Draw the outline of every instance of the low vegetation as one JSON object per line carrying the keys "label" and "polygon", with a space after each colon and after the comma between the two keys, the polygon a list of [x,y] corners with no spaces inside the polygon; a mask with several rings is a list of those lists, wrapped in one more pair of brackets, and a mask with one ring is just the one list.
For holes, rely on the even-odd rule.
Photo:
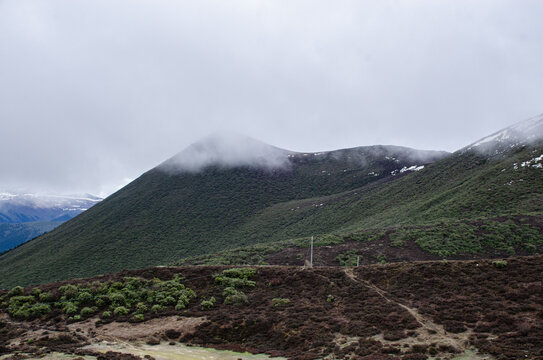
{"label": "low vegetation", "polygon": [[[189,267],[164,267],[127,271],[98,278],[0,291],[1,311],[10,315],[1,317],[0,345],[0,354],[16,352],[38,353],[48,350],[90,355],[80,348],[90,342],[98,342],[107,331],[125,326],[105,326],[112,322],[132,322],[131,328],[143,334],[150,331],[141,341],[155,344],[162,339],[219,348],[254,352],[305,360],[320,358],[353,359],[412,360],[434,358],[453,358],[468,350],[468,354],[490,354],[495,360],[536,359],[543,356],[543,345],[540,340],[543,336],[543,292],[541,288],[542,256],[469,261],[430,261],[418,263],[394,263],[355,267],[326,267],[318,268],[284,267],[232,268],[199,266]],[[50,294],[52,300],[47,302],[38,300],[44,294]],[[28,312],[29,316],[15,317],[14,311]],[[192,323],[196,325],[187,332],[181,330]],[[84,323],[71,323],[90,318],[94,320]],[[35,329],[47,329],[48,335]],[[90,330],[78,332],[78,328]],[[140,322],[147,324],[138,328]]]}
{"label": "low vegetation", "polygon": [[[444,222],[423,226],[400,226],[383,229],[367,229],[362,231],[339,233],[323,236],[315,236],[314,247],[334,254],[336,249],[346,249],[331,258],[320,256],[315,262],[319,265],[355,266],[359,259],[360,264],[379,263],[402,260],[422,260],[439,258],[446,259],[455,259],[464,256],[484,257],[526,255],[537,254],[543,251],[543,215],[514,215],[468,221]],[[192,264],[197,265],[232,265],[236,264],[255,265],[272,264],[277,265],[294,264],[303,265],[305,260],[309,258],[308,250],[310,241],[308,237],[266,244],[262,244],[230,250],[208,255],[181,259],[171,264],[176,265]],[[381,244],[380,253],[367,254],[346,245],[354,242]],[[393,254],[402,254],[408,246],[417,248],[421,254],[417,259],[406,259],[399,257],[388,257],[382,252],[386,250]],[[295,258],[289,257],[289,249],[296,251]]]}
{"label": "low vegetation", "polygon": [[192,299],[196,298],[196,294],[192,289],[185,287],[181,277],[176,276],[170,280],[162,280],[156,279],[148,280],[138,277],[125,277],[121,280],[106,282],[95,281],[91,283],[75,284],[67,284],[44,292],[38,288],[27,290],[18,286],[13,288],[2,299],[2,307],[12,318],[28,320],[39,318],[45,318],[62,314],[70,321],[78,321],[99,314],[102,319],[121,318],[131,315],[133,320],[140,321],[144,320],[145,315],[151,313],[158,313],[172,307],[178,310],[186,308]]}

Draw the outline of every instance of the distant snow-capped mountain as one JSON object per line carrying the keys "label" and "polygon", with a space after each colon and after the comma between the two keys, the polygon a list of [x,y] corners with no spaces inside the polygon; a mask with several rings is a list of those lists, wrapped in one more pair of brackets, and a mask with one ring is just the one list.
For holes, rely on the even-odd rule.
{"label": "distant snow-capped mountain", "polygon": [[4,252],[55,228],[64,222],[73,218],[102,200],[102,199],[93,195],[86,194],[82,195],[61,195],[3,192],[0,191],[0,253]]}
{"label": "distant snow-capped mountain", "polygon": [[6,192],[0,192],[0,223],[22,223],[40,221],[65,221],[72,218],[91,207],[103,199],[89,194],[81,195],[46,195],[26,193],[21,194]]}

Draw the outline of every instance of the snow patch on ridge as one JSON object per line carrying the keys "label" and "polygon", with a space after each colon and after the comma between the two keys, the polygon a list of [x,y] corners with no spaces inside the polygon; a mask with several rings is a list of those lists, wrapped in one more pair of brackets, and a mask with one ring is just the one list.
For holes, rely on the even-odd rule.
{"label": "snow patch on ridge", "polygon": [[414,165],[409,167],[405,166],[401,169],[397,169],[391,172],[392,177],[393,176],[395,176],[399,173],[402,173],[410,171],[419,171],[423,169],[424,169],[425,166],[423,165],[417,166],[419,165]]}

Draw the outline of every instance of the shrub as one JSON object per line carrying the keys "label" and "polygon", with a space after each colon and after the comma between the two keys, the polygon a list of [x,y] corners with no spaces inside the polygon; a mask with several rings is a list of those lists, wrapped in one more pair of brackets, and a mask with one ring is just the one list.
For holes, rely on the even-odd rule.
{"label": "shrub", "polygon": [[234,295],[238,293],[238,291],[233,287],[227,287],[223,290],[223,294],[222,295],[226,297],[227,296]]}
{"label": "shrub", "polygon": [[164,310],[164,307],[162,305],[156,304],[152,306],[151,311],[156,314],[157,313],[158,313]]}
{"label": "shrub", "polygon": [[386,264],[387,262],[387,261],[386,257],[382,254],[378,254],[377,257],[376,256],[378,262],[382,264]]}
{"label": "shrub", "polygon": [[185,308],[189,303],[192,298],[196,297],[196,295],[193,290],[187,289],[189,290],[184,290],[179,296],[176,306],[176,310],[179,310]]}
{"label": "shrub", "polygon": [[51,309],[50,305],[41,303],[40,303],[33,305],[30,309],[30,314],[34,316],[41,316],[48,315],[50,312],[51,314]]}
{"label": "shrub", "polygon": [[185,309],[187,305],[185,302],[180,300],[180,302],[179,300],[175,307],[175,310],[179,311],[180,310]]}
{"label": "shrub", "polygon": [[59,292],[67,299],[69,299],[73,297],[77,294],[78,290],[79,289],[75,286],[71,284],[67,284],[58,288]]}
{"label": "shrub", "polygon": [[49,292],[43,292],[39,294],[39,300],[42,302],[51,302],[53,301],[53,297],[51,293]]}
{"label": "shrub", "polygon": [[104,307],[111,302],[109,296],[105,295],[100,295],[96,298],[95,302],[96,306],[97,306],[100,308]]}
{"label": "shrub", "polygon": [[216,283],[222,286],[227,287],[241,288],[246,287],[244,288],[254,287],[256,286],[256,282],[249,280],[245,278],[234,278],[226,277],[221,275],[217,275],[214,279]]}
{"label": "shrub", "polygon": [[88,292],[82,292],[78,294],[77,299],[81,304],[91,304],[94,300],[94,298],[92,294]]}
{"label": "shrub", "polygon": [[227,277],[234,278],[249,279],[255,275],[256,271],[255,269],[249,268],[231,268],[233,269],[228,269],[223,271],[222,274]]}
{"label": "shrub", "polygon": [[122,282],[117,281],[117,282],[112,283],[110,286],[110,288],[114,289],[119,290],[123,289],[124,286]]}
{"label": "shrub", "polygon": [[166,296],[162,301],[161,299],[161,304],[164,305],[172,305],[176,303],[176,301],[174,297],[169,295],[170,296]]}
{"label": "shrub", "polygon": [[95,311],[93,308],[87,307],[85,307],[81,309],[80,314],[82,317],[87,318],[85,317],[90,317],[94,315]]}
{"label": "shrub", "polygon": [[126,307],[122,306],[118,306],[113,310],[113,314],[116,316],[123,316],[129,314],[129,310]]}
{"label": "shrub", "polygon": [[326,297],[328,298],[325,300],[329,303],[333,302],[334,300],[334,296],[330,294]]}
{"label": "shrub", "polygon": [[8,292],[8,296],[10,297],[17,296],[22,296],[24,293],[24,288],[20,286],[17,286],[13,288]]}
{"label": "shrub", "polygon": [[351,250],[337,256],[335,260],[341,265],[339,266],[356,266],[359,258],[362,258],[362,256],[358,255],[355,251]]}
{"label": "shrub", "polygon": [[31,294],[36,297],[39,297],[40,293],[41,295],[42,290],[38,288],[33,288]]}
{"label": "shrub", "polygon": [[15,318],[22,319],[26,319],[30,317],[30,313],[28,305],[23,307],[10,310],[10,315]]}
{"label": "shrub", "polygon": [[508,264],[506,260],[496,260],[491,263],[497,268],[503,268],[507,266]]}
{"label": "shrub", "polygon": [[101,316],[101,317],[105,319],[110,318],[111,318],[112,315],[110,311],[104,311]]}
{"label": "shrub", "polygon": [[77,307],[74,303],[70,302],[67,302],[63,304],[63,309],[66,314],[70,316],[76,314],[78,311]]}
{"label": "shrub", "polygon": [[214,282],[224,287],[232,287],[237,288],[248,287],[252,287],[256,286],[256,282],[248,280],[256,274],[256,270],[251,268],[233,268],[222,271],[222,273],[214,276]]}
{"label": "shrub", "polygon": [[10,298],[9,305],[10,308],[15,308],[23,306],[25,304],[30,304],[35,302],[35,298],[32,296],[15,296]]}
{"label": "shrub", "polygon": [[136,312],[139,313],[143,314],[144,313],[148,310],[148,307],[142,302],[140,302],[136,304]]}
{"label": "shrub", "polygon": [[126,300],[125,296],[121,293],[118,293],[116,292],[109,295],[109,300],[111,303],[113,307],[119,307],[125,305],[126,305]]}
{"label": "shrub", "polygon": [[124,283],[124,287],[125,287],[132,290],[136,290],[144,286],[145,280],[141,278],[133,277],[126,277],[123,279]]}
{"label": "shrub", "polygon": [[282,306],[286,305],[290,303],[290,299],[286,298],[273,298],[272,301],[274,307]]}
{"label": "shrub", "polygon": [[137,322],[141,322],[145,320],[144,315],[144,314],[139,313],[135,313],[132,319]]}
{"label": "shrub", "polygon": [[225,304],[234,305],[245,305],[249,303],[248,299],[245,293],[244,292],[235,290],[235,292],[228,295],[226,297],[224,301]]}
{"label": "shrub", "polygon": [[201,303],[201,309],[203,310],[207,310],[211,309],[214,305],[216,301],[217,300],[213,297],[212,297],[208,300],[203,300]]}

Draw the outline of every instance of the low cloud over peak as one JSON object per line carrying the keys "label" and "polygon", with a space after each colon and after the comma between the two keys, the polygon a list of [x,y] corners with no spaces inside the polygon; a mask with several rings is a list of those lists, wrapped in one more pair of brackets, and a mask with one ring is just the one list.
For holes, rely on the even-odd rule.
{"label": "low cloud over peak", "polygon": [[169,172],[197,172],[209,166],[216,166],[228,168],[242,166],[256,167],[260,168],[269,169],[285,168],[289,166],[289,161],[288,156],[291,152],[262,142],[240,134],[230,133],[215,133],[191,145],[159,166],[160,169]]}

